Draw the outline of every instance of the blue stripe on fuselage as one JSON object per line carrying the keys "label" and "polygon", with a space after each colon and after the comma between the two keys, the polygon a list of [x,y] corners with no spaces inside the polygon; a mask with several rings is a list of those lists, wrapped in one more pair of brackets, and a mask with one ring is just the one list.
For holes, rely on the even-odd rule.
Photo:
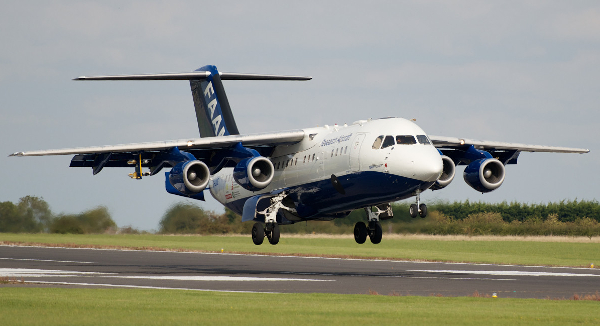
{"label": "blue stripe on fuselage", "polygon": [[[305,219],[312,219],[383,203],[391,202],[407,198],[423,185],[423,181],[412,179],[391,174],[371,171],[364,171],[337,177],[345,191],[344,195],[337,191],[329,178],[324,180],[292,187],[286,190],[296,205],[299,216]],[[228,208],[241,215],[244,204],[248,197],[225,204]]]}

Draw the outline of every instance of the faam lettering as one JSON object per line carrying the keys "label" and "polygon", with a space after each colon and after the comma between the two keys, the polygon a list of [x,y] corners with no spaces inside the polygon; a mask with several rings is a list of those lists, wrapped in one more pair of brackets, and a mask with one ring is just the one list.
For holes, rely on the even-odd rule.
{"label": "faam lettering", "polygon": [[223,120],[219,109],[216,118],[215,115],[215,111],[217,107],[218,103],[217,98],[213,98],[211,101],[211,98],[215,95],[213,87],[212,82],[209,82],[204,91],[204,94],[208,103],[208,108],[210,111],[210,118],[212,121],[213,126],[215,135],[220,136],[224,135],[225,131],[225,127],[220,127]]}

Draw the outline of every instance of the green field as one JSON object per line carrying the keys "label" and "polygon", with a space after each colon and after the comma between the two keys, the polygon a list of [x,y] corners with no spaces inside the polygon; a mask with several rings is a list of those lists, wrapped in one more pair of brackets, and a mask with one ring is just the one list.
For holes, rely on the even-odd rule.
{"label": "green field", "polygon": [[142,235],[71,235],[49,234],[18,234],[0,233],[0,243],[26,243],[53,244],[61,246],[92,246],[114,248],[123,248],[214,252],[237,253],[249,253],[343,257],[353,257],[410,260],[469,262],[534,265],[573,266],[588,266],[592,263],[600,266],[600,244],[596,241],[582,241],[576,238],[559,242],[549,241],[528,241],[511,238],[507,241],[499,240],[470,240],[466,238],[455,240],[436,237],[427,238],[395,237],[385,237],[379,246],[368,242],[362,245],[356,244],[352,237],[287,237],[283,235],[279,245],[273,246],[266,243],[260,246],[253,245],[249,236],[179,236],[146,234]]}
{"label": "green field", "polygon": [[4,325],[176,325],[381,325],[403,324],[420,325],[493,325],[501,324],[538,325],[594,324],[600,323],[600,301],[513,299],[430,297],[406,297],[371,295],[226,293],[171,290],[115,289],[0,288],[0,322]]}

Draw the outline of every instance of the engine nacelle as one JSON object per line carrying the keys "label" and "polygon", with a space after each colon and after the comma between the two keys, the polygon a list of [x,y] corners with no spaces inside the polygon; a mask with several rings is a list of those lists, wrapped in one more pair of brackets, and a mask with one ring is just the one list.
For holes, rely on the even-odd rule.
{"label": "engine nacelle", "polygon": [[492,158],[485,159],[480,159],[472,162],[464,169],[464,179],[466,183],[474,189],[483,193],[491,192],[501,186],[505,177],[505,167],[499,160]]}
{"label": "engine nacelle", "polygon": [[172,168],[169,174],[169,183],[178,191],[186,195],[193,195],[202,192],[207,187],[210,177],[210,171],[207,165],[201,161],[195,160],[180,163]]}
{"label": "engine nacelle", "polygon": [[233,176],[237,183],[247,190],[254,191],[262,189],[269,185],[273,178],[275,169],[271,161],[266,158],[258,155],[257,157],[247,158],[239,162],[234,169]]}
{"label": "engine nacelle", "polygon": [[429,189],[436,190],[442,189],[450,184],[453,180],[455,176],[456,169],[454,161],[449,157],[445,155],[442,155],[443,170],[442,173],[438,179]]}

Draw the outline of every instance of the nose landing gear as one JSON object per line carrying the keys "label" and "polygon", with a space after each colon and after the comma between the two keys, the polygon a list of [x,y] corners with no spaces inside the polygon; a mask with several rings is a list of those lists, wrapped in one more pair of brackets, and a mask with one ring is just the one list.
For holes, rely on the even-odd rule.
{"label": "nose landing gear", "polygon": [[416,191],[416,204],[411,204],[409,210],[410,216],[413,218],[417,218],[415,217],[419,216],[424,219],[427,215],[427,208],[426,204],[422,203],[420,203],[420,191]]}

